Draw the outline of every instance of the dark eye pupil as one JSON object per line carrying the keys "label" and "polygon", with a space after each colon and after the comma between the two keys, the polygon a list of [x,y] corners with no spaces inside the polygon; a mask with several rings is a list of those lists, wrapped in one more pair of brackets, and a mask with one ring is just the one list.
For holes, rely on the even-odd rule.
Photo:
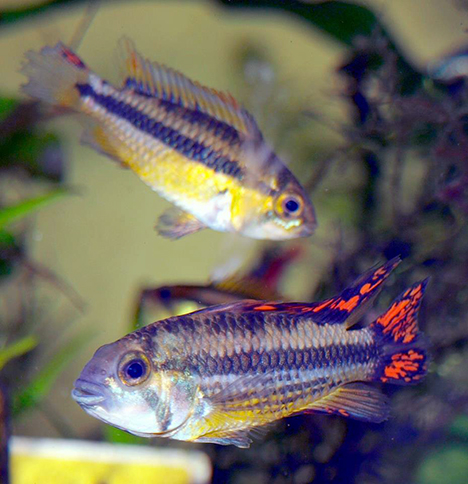
{"label": "dark eye pupil", "polygon": [[136,360],[132,362],[127,366],[126,372],[129,378],[133,379],[137,379],[143,376],[145,372],[145,368],[144,363],[140,360]]}
{"label": "dark eye pupil", "polygon": [[299,205],[297,201],[292,199],[289,199],[285,204],[285,208],[290,212],[295,212],[299,209]]}

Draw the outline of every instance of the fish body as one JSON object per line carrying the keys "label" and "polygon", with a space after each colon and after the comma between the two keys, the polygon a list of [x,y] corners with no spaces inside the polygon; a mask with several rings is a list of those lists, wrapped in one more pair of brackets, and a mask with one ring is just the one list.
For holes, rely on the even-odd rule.
{"label": "fish body", "polygon": [[178,238],[207,227],[220,231],[235,232],[254,238],[279,240],[312,235],[316,225],[314,209],[306,193],[292,174],[268,146],[252,116],[229,95],[204,87],[173,70],[143,59],[128,40],[123,40],[121,49],[127,74],[122,87],[116,88],[87,68],[79,57],[62,44],[27,53],[27,61],[21,70],[30,78],[23,91],[37,99],[84,114],[86,125],[83,141],[102,153],[130,168],[150,187],[177,207],[162,216],[159,223],[159,233],[171,238]]}
{"label": "fish body", "polygon": [[418,382],[426,373],[426,354],[417,326],[417,314],[426,282],[416,284],[403,293],[374,323],[362,329],[351,328],[398,262],[394,260],[367,274],[337,297],[318,303],[307,304],[245,301],[209,308],[186,315],[159,321],[99,349],[83,370],[72,393],[76,401],[91,415],[137,435],[167,437],[184,441],[205,442],[248,447],[250,443],[249,432],[288,416],[300,413],[326,413],[352,417],[371,422],[381,422],[388,417],[387,397],[366,382],[409,384]]}

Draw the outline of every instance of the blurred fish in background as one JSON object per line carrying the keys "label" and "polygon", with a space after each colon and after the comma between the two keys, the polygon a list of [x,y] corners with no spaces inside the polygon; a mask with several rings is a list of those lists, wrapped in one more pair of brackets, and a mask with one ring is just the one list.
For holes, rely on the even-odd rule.
{"label": "blurred fish in background", "polygon": [[283,301],[288,299],[280,293],[280,286],[289,267],[304,255],[304,249],[300,246],[281,247],[274,245],[269,245],[261,251],[258,262],[254,264],[250,270],[238,270],[226,273],[225,269],[215,271],[216,275],[207,285],[174,285],[143,289],[138,298],[134,315],[135,326],[133,330],[143,326],[149,322],[153,322],[155,317],[151,319],[150,315],[162,307],[172,315],[181,314],[197,307],[202,307],[233,302],[245,299],[258,299]]}

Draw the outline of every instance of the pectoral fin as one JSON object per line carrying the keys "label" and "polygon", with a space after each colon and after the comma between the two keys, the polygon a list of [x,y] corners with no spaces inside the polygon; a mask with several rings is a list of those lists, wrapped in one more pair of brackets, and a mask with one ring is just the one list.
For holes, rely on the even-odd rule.
{"label": "pectoral fin", "polygon": [[175,207],[172,207],[162,214],[158,221],[156,228],[159,234],[166,238],[177,239],[190,234],[195,233],[207,227],[192,215]]}

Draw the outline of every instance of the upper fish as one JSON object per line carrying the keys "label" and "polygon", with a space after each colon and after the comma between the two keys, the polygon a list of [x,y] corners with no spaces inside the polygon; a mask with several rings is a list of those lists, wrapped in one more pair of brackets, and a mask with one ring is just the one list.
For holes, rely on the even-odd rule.
{"label": "upper fish", "polygon": [[128,39],[122,39],[120,48],[125,74],[123,86],[116,88],[89,69],[78,56],[62,44],[27,52],[22,71],[30,80],[21,89],[32,97],[62,108],[67,108],[86,115],[85,128],[82,141],[134,171],[145,183],[175,206],[160,217],[158,231],[168,238],[178,238],[208,227],[217,231],[236,232],[251,238],[279,240],[310,236],[317,226],[314,209],[308,195],[290,171],[268,145],[254,119],[232,96],[203,86],[172,69],[143,58]]}
{"label": "upper fish", "polygon": [[328,413],[379,423],[388,417],[388,403],[384,394],[369,383],[380,382],[406,385],[419,382],[427,372],[427,357],[424,339],[418,329],[417,316],[427,281],[418,282],[405,291],[370,325],[360,329],[353,328],[399,261],[395,259],[365,274],[338,296],[316,303],[283,303],[247,300],[204,309],[187,315],[174,317],[151,324],[99,349],[82,371],[74,386],[72,396],[89,414],[131,433],[147,437],[158,436],[188,441],[248,447],[251,443],[250,432],[284,417],[300,413]]}

